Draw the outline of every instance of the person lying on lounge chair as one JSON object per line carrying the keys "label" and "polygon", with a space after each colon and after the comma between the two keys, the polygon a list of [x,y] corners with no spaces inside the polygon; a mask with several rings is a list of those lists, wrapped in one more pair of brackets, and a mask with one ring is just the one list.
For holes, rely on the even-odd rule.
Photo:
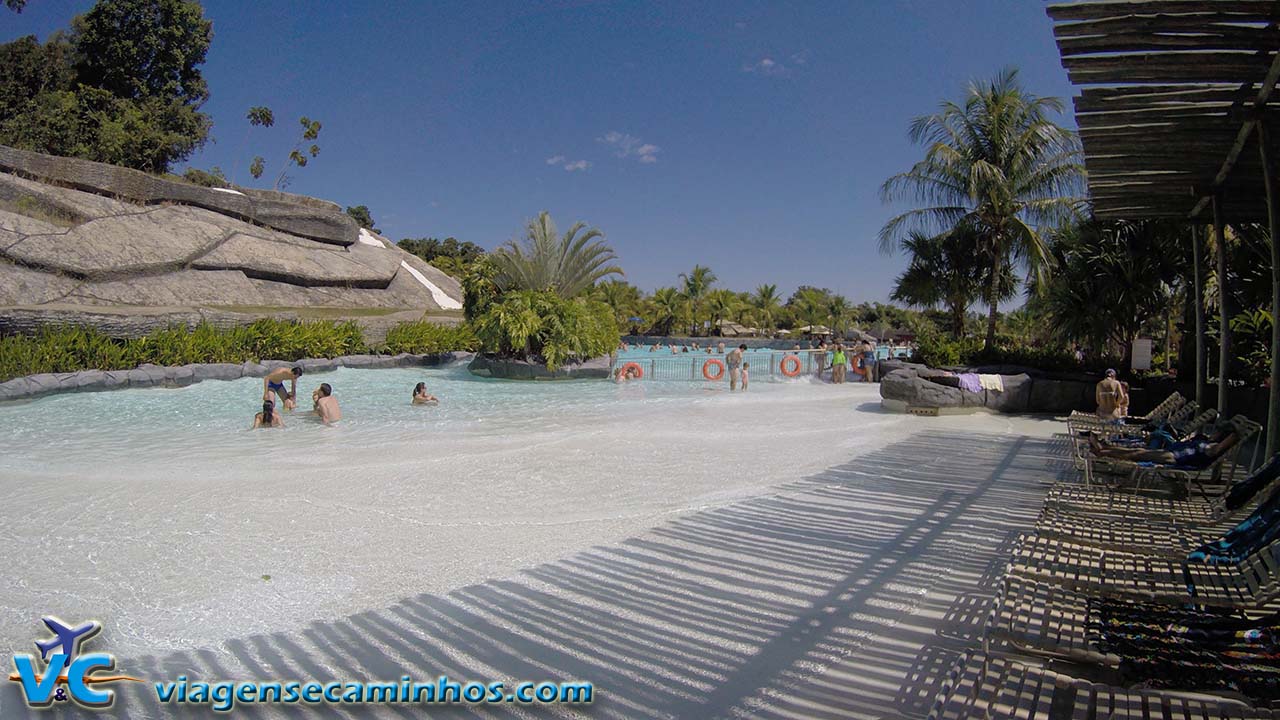
{"label": "person lying on lounge chair", "polygon": [[1240,438],[1229,426],[1211,436],[1197,435],[1189,440],[1172,444],[1167,449],[1159,450],[1128,448],[1111,446],[1100,440],[1096,434],[1090,434],[1089,445],[1094,455],[1101,458],[1107,458],[1135,462],[1146,462],[1188,468],[1206,468],[1239,442]]}

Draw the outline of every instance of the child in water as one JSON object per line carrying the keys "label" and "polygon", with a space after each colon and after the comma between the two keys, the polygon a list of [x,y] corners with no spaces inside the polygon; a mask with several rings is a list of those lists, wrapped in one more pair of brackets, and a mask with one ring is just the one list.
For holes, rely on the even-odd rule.
{"label": "child in water", "polygon": [[749,375],[748,371],[749,367],[749,363],[744,362],[740,370],[741,389],[745,391],[748,386],[748,379]]}

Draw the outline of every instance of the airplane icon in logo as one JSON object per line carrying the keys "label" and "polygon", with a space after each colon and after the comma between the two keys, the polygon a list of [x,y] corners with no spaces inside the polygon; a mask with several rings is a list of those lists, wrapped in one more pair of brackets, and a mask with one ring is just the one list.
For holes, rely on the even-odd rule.
{"label": "airplane icon in logo", "polygon": [[35,643],[41,653],[41,659],[46,660],[49,653],[57,648],[61,648],[60,653],[70,658],[78,654],[78,649],[83,642],[98,633],[102,628],[101,624],[95,621],[86,622],[74,629],[53,616],[41,618],[45,625],[57,636],[46,640],[37,640]]}

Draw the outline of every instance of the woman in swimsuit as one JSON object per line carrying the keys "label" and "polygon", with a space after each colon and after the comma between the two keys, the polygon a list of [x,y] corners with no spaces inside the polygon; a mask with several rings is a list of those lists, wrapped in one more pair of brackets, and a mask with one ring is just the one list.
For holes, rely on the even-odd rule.
{"label": "woman in swimsuit", "polygon": [[420,382],[414,387],[411,401],[413,405],[438,405],[438,399],[434,396],[427,393],[425,387],[425,383]]}
{"label": "woman in swimsuit", "polygon": [[275,402],[267,398],[263,403],[262,411],[255,415],[252,427],[253,429],[262,428],[276,428],[283,427],[284,423],[282,418],[279,414],[274,412]]}

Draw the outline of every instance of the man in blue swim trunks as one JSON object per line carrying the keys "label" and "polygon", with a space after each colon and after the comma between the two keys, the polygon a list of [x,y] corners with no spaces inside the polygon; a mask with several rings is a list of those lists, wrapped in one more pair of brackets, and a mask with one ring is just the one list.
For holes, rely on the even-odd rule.
{"label": "man in blue swim trunks", "polygon": [[[303,369],[297,365],[291,368],[280,367],[273,370],[264,377],[264,391],[263,395],[264,401],[274,393],[279,397],[282,405],[287,411],[296,408],[296,388],[297,380],[303,373]],[[287,380],[292,387],[286,392],[284,384]]]}

